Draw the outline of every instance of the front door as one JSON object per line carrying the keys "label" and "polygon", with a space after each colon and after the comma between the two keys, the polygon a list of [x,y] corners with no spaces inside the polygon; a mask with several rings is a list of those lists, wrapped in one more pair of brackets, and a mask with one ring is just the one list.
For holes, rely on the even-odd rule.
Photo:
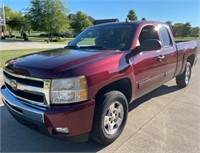
{"label": "front door", "polygon": [[[136,93],[136,97],[139,97],[145,94],[159,86],[163,84],[164,83],[165,73],[166,60],[165,59],[165,54],[164,50],[160,49],[161,50],[155,50],[143,51],[134,57],[132,61],[137,88],[135,91]],[[160,40],[158,34],[158,33],[153,25],[148,25],[143,28],[138,39],[138,45],[139,47],[142,42],[143,41],[149,39],[155,39]]]}

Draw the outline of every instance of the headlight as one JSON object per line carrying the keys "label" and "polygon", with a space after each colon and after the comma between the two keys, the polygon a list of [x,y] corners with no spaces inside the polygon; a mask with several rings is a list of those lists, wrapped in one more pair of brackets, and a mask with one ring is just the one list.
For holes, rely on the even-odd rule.
{"label": "headlight", "polygon": [[51,93],[51,103],[54,104],[60,104],[71,103],[78,102],[82,101],[87,100],[88,95],[87,90],[87,81],[84,75],[79,77],[64,79],[58,79],[52,80]]}

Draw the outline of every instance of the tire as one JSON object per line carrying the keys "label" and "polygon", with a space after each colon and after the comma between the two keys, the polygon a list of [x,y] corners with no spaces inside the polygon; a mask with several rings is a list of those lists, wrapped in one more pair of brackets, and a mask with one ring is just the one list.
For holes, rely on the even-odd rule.
{"label": "tire", "polygon": [[178,86],[182,88],[186,87],[189,83],[191,76],[191,71],[192,73],[191,69],[191,65],[188,61],[186,64],[186,66],[184,72],[180,75],[176,77],[176,82]]}
{"label": "tire", "polygon": [[93,127],[91,135],[93,140],[94,140],[101,144],[107,145],[111,143],[117,139],[120,135],[124,128],[127,120],[128,112],[128,105],[126,97],[120,92],[118,91],[111,91],[105,94],[104,94],[102,98],[98,99],[97,98],[95,112],[93,123]]}

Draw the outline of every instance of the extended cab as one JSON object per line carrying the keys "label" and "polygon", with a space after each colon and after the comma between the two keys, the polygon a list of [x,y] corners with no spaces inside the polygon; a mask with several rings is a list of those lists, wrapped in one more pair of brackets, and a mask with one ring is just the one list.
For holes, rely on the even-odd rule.
{"label": "extended cab", "polygon": [[175,43],[171,30],[167,25],[159,22],[152,22],[144,21],[138,22],[112,23],[93,26],[87,29],[80,34],[63,49],[57,49],[31,54],[10,60],[6,62],[3,72],[4,84],[1,88],[2,100],[9,111],[18,121],[24,124],[37,129],[42,132],[55,137],[77,138],[81,140],[87,139],[89,135],[95,140],[103,144],[108,144],[112,142],[120,135],[124,128],[126,123],[128,112],[129,103],[151,91],[172,79],[176,78],[177,85],[181,87],[186,87],[190,81],[191,73],[191,68],[195,65],[197,57],[197,43],[194,41]]}

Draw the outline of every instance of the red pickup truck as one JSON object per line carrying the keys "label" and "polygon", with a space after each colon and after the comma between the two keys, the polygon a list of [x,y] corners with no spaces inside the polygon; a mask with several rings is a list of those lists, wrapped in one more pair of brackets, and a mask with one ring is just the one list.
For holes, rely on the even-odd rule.
{"label": "red pickup truck", "polygon": [[90,27],[80,34],[74,39],[63,49],[56,49],[27,55],[7,61],[3,70],[4,85],[1,88],[2,100],[9,111],[18,121],[42,132],[55,137],[74,138],[80,140],[87,140],[89,136],[98,142],[104,144],[108,144],[113,142],[120,135],[124,128],[127,120],[129,104],[135,100],[165,83],[175,77],[177,85],[181,87],[186,87],[190,81],[191,73],[191,68],[195,65],[197,58],[197,43],[194,41],[175,43],[172,33],[169,27],[165,24],[158,22],[140,21],[142,22],[125,22],[104,24]]}

